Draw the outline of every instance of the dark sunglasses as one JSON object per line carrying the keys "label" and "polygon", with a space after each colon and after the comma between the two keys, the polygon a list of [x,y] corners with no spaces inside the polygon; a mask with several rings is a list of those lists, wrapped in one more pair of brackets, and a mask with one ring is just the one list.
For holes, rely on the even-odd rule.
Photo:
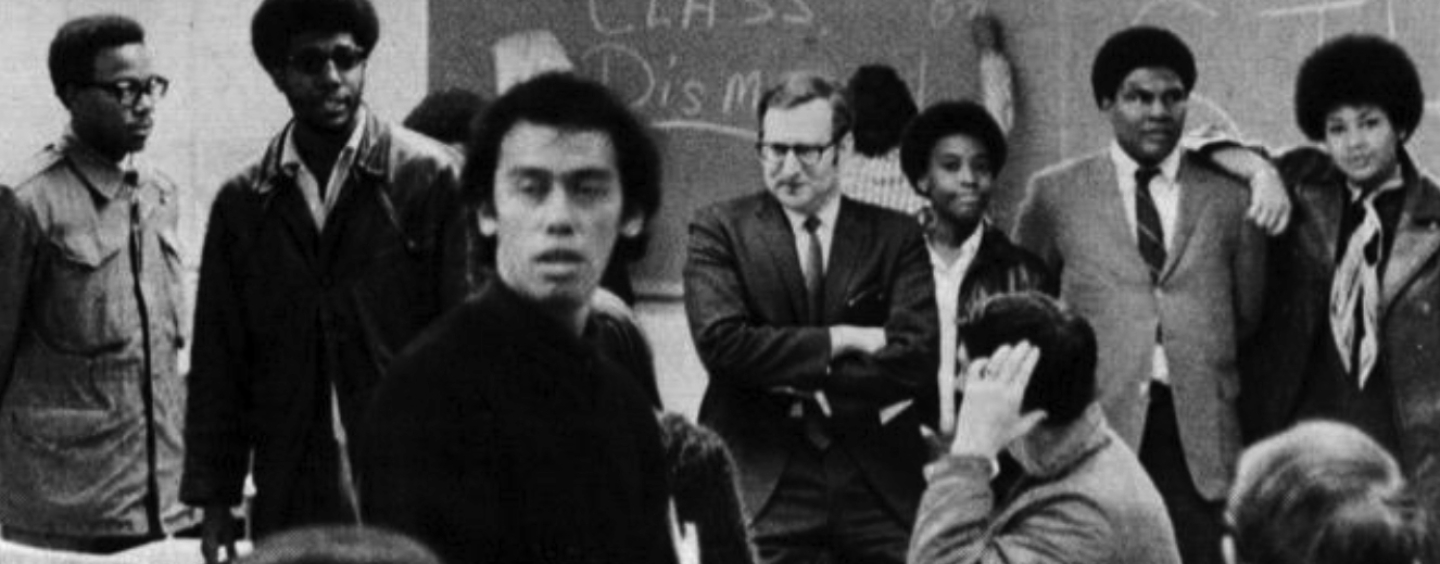
{"label": "dark sunglasses", "polygon": [[143,95],[150,95],[154,101],[163,98],[168,91],[169,85],[169,80],[161,76],[152,76],[145,79],[126,78],[108,82],[92,82],[80,83],[81,87],[97,88],[103,90],[123,106],[132,107],[136,105]]}
{"label": "dark sunglasses", "polygon": [[340,46],[329,50],[318,48],[303,49],[288,57],[287,64],[292,68],[302,73],[314,75],[324,72],[328,63],[333,62],[337,71],[342,72],[347,72],[361,65],[366,61],[367,55],[363,50],[344,46]]}

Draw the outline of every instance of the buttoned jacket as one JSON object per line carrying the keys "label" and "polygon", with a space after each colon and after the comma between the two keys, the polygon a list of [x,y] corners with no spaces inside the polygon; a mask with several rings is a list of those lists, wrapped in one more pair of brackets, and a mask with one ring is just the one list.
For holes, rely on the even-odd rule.
{"label": "buttoned jacket", "polygon": [[1180,191],[1177,215],[1165,262],[1155,280],[1139,252],[1135,231],[1125,214],[1115,166],[1106,151],[1067,162],[1041,172],[1032,179],[1016,223],[1014,241],[1039,257],[1060,278],[1060,297],[1091,323],[1097,338],[1100,401],[1114,429],[1132,450],[1139,451],[1148,411],[1157,339],[1163,344],[1184,456],[1198,492],[1211,501],[1225,497],[1241,443],[1236,401],[1240,386],[1237,358],[1238,345],[1255,331],[1264,297],[1264,235],[1244,218],[1250,193],[1245,186],[1202,163],[1189,151],[1183,154],[1176,178]]}
{"label": "buttoned jacket", "polygon": [[[8,174],[0,189],[0,525],[33,532],[81,536],[131,536],[176,530],[193,523],[193,515],[178,503],[185,390],[176,364],[183,337],[180,255],[176,238],[178,196],[175,183],[137,157],[129,174],[69,133]],[[152,480],[158,487],[159,514],[155,517],[165,531],[151,531],[148,504]]]}

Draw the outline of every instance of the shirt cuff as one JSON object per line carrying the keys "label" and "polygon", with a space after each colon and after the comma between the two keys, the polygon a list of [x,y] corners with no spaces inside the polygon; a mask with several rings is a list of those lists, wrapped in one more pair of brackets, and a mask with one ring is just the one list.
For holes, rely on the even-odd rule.
{"label": "shirt cuff", "polygon": [[977,455],[960,455],[946,454],[925,467],[924,472],[927,482],[932,483],[948,475],[952,475],[979,480],[987,483],[999,475],[1000,467],[995,457],[985,457]]}

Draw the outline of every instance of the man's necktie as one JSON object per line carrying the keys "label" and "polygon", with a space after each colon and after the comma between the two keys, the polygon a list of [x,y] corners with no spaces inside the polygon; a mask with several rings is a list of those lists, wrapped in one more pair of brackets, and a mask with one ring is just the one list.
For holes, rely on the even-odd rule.
{"label": "man's necktie", "polygon": [[1150,182],[1160,173],[1157,167],[1142,167],[1135,172],[1135,209],[1139,251],[1151,271],[1152,282],[1157,280],[1166,260],[1166,251],[1162,225],[1157,208],[1150,192]]}
{"label": "man's necktie", "polygon": [[1345,370],[1356,377],[1359,388],[1363,389],[1374,367],[1378,354],[1377,330],[1380,289],[1378,266],[1382,241],[1382,227],[1374,202],[1378,190],[1361,199],[1364,215],[1362,221],[1351,235],[1332,283],[1329,314],[1334,342]]}
{"label": "man's necktie", "polygon": [[808,311],[809,319],[812,324],[821,324],[823,310],[824,278],[823,252],[818,232],[821,223],[818,217],[812,215],[807,217],[802,224],[805,230],[808,241],[807,251],[804,259],[803,270],[808,301]]}
{"label": "man's necktie", "polygon": [[[823,305],[824,281],[823,250],[817,233],[822,222],[814,215],[806,217],[802,225],[808,241],[803,267],[808,302],[807,306],[810,324],[817,326],[823,325]],[[812,399],[802,403],[804,432],[808,441],[821,451],[827,450],[832,441],[826,425],[826,417],[822,411],[818,400]]]}

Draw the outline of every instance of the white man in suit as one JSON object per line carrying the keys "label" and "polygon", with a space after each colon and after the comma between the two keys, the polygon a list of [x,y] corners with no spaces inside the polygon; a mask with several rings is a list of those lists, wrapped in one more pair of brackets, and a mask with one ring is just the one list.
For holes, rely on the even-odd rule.
{"label": "white man in suit", "polygon": [[1015,241],[1041,257],[1061,278],[1061,297],[1094,325],[1099,343],[1100,401],[1116,431],[1138,455],[1166,502],[1185,564],[1220,563],[1221,506],[1241,443],[1235,401],[1240,387],[1235,355],[1240,341],[1255,327],[1262,299],[1264,264],[1263,232],[1245,219],[1249,191],[1235,179],[1208,167],[1178,143],[1185,120],[1187,100],[1196,80],[1195,62],[1189,48],[1169,30],[1136,26],[1109,37],[1092,66],[1092,88],[1097,105],[1111,125],[1115,137],[1108,149],[1040,171],[1032,180],[1015,227]]}
{"label": "white man in suit", "polygon": [[699,417],[725,439],[736,459],[747,520],[762,562],[903,562],[924,482],[922,473],[927,451],[919,433],[919,409],[901,407],[923,395],[937,368],[934,291],[922,235],[916,221],[899,213],[845,198],[837,188],[837,142],[847,131],[851,118],[842,92],[834,82],[813,74],[793,74],[765,92],[759,106],[761,132],[758,147],[766,189],[702,209],[691,224],[688,257],[684,272],[686,308],[692,334],[710,379]]}

